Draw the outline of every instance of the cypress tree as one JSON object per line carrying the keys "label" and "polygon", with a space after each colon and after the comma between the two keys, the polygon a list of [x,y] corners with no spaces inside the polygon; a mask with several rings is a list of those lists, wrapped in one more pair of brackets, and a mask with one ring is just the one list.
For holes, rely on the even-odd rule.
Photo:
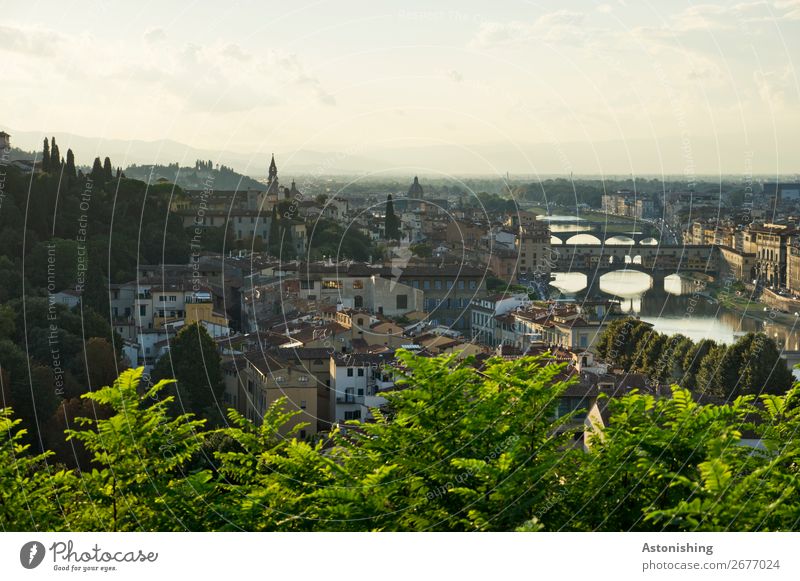
{"label": "cypress tree", "polygon": [[280,223],[277,210],[277,205],[273,206],[268,239],[268,249],[269,253],[276,256],[279,254],[281,237],[280,232]]}
{"label": "cypress tree", "polygon": [[90,176],[93,181],[99,182],[104,180],[104,172],[102,164],[99,157],[96,157],[94,161]]}
{"label": "cypress tree", "polygon": [[51,137],[51,152],[50,167],[51,171],[56,172],[60,171],[61,167],[61,158],[58,146],[56,143],[55,137]]}
{"label": "cypress tree", "polygon": [[44,137],[43,150],[41,165],[43,172],[50,172],[50,166],[51,156],[49,143],[48,138]]}
{"label": "cypress tree", "polygon": [[67,153],[66,162],[66,172],[69,178],[76,178],[77,174],[76,173],[76,169],[75,164],[74,155],[71,149],[68,149]]}
{"label": "cypress tree", "polygon": [[385,223],[385,235],[387,239],[400,240],[401,236],[399,224],[399,220],[394,212],[393,201],[391,194],[390,194],[387,199]]}
{"label": "cypress tree", "polygon": [[106,181],[110,181],[114,178],[111,162],[109,157],[105,157],[103,167],[104,177]]}

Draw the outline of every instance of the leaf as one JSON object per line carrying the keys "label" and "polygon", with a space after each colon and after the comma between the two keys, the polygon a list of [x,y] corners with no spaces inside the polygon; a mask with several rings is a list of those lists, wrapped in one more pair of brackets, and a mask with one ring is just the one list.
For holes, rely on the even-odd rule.
{"label": "leaf", "polygon": [[714,493],[721,493],[726,487],[731,480],[732,474],[728,465],[720,459],[716,458],[709,461],[698,464],[705,490]]}

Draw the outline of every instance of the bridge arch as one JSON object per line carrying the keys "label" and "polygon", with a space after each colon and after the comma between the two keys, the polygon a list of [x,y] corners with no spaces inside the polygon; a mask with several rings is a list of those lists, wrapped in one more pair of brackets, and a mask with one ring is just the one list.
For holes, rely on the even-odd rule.
{"label": "bridge arch", "polygon": [[659,244],[659,240],[653,237],[643,238],[639,243],[640,245],[647,246],[654,246]]}
{"label": "bridge arch", "polygon": [[581,233],[573,236],[566,240],[566,244],[578,244],[603,245],[602,241],[597,237],[591,234]]}
{"label": "bridge arch", "polygon": [[628,236],[622,235],[616,235],[606,239],[605,244],[608,245],[635,245],[636,241],[632,238]]}

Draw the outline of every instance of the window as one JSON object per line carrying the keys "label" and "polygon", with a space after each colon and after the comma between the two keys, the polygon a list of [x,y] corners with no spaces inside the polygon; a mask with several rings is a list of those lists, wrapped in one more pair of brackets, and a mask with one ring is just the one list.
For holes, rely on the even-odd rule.
{"label": "window", "polygon": [[303,383],[308,383],[309,379],[307,375],[302,375],[298,377],[298,382]]}
{"label": "window", "polygon": [[457,288],[460,290],[464,290],[465,286],[465,284],[464,280],[459,280],[457,284]]}
{"label": "window", "polygon": [[358,377],[363,377],[364,375],[364,370],[363,368],[359,368],[358,371]]}
{"label": "window", "polygon": [[442,281],[440,280],[435,280],[434,283],[434,288],[437,290],[441,290],[442,288]]}
{"label": "window", "polygon": [[341,289],[341,282],[338,280],[324,280],[322,283],[322,288],[325,289]]}
{"label": "window", "polygon": [[281,375],[277,376],[275,378],[276,383],[284,383],[285,381],[285,377]]}
{"label": "window", "polygon": [[140,310],[140,316],[146,316],[147,314],[147,307],[145,304],[141,304],[140,307],[139,312]]}
{"label": "window", "polygon": [[356,410],[354,411],[345,411],[344,414],[344,419],[347,420],[360,420],[361,416],[361,412],[360,410]]}
{"label": "window", "polygon": [[299,438],[301,439],[305,439],[306,437],[306,430],[302,430],[302,428],[299,432]]}
{"label": "window", "polygon": [[430,289],[430,282],[429,280],[425,280],[424,282],[423,280],[423,289],[428,290]]}
{"label": "window", "polygon": [[419,282],[418,280],[414,280],[410,282],[412,283],[411,284],[412,288],[419,288]]}
{"label": "window", "polygon": [[172,302],[176,302],[177,298],[177,296],[175,295],[170,295],[169,297],[169,301]]}
{"label": "window", "polygon": [[353,377],[354,373],[353,372],[353,368],[347,368],[347,376],[349,377]]}
{"label": "window", "polygon": [[402,295],[397,295],[396,298],[396,308],[399,309],[407,309],[408,307],[408,296],[404,294]]}
{"label": "window", "polygon": [[446,287],[448,290],[452,288],[453,286],[453,281],[449,280],[447,280],[446,283]]}
{"label": "window", "polygon": [[302,409],[306,409],[307,405],[307,401],[305,400],[301,400],[300,403],[300,408]]}
{"label": "window", "polygon": [[167,298],[167,296],[165,295],[160,295],[158,298],[159,302],[166,302]]}
{"label": "window", "polygon": [[363,281],[361,280],[354,280],[352,284],[352,288],[355,289],[363,289]]}
{"label": "window", "polygon": [[364,389],[362,388],[357,390],[357,394],[359,397],[363,397],[364,395]]}
{"label": "window", "polygon": [[301,280],[300,282],[300,286],[301,290],[312,290],[316,287],[314,285],[315,281],[311,280]]}

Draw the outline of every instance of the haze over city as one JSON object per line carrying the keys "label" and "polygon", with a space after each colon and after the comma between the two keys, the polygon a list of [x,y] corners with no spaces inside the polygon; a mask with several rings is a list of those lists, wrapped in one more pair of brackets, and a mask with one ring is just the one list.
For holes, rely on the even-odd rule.
{"label": "haze over city", "polygon": [[192,161],[201,153],[251,175],[265,174],[265,156],[277,150],[287,171],[505,174],[740,174],[793,175],[800,166],[800,152],[792,143],[800,128],[799,93],[792,56],[800,54],[800,1],[788,0],[691,4],[659,1],[645,4],[610,0],[606,2],[566,1],[556,7],[517,1],[490,7],[484,2],[404,2],[306,2],[284,6],[259,2],[234,2],[226,5],[142,3],[127,6],[85,1],[34,12],[25,4],[4,2],[0,23],[4,76],[0,105],[15,116],[0,121],[19,147],[38,148],[44,135],[54,133],[66,147],[73,144],[80,163],[90,163],[96,152],[111,153],[117,163]]}

